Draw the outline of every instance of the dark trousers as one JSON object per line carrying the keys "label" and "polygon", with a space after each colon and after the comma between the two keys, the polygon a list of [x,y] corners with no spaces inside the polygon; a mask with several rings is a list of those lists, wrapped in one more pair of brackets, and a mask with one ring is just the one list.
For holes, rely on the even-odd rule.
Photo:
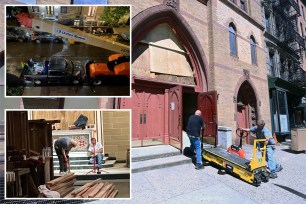
{"label": "dark trousers", "polygon": [[[66,165],[64,157],[61,151],[62,150],[55,149],[56,153],[58,157],[60,168],[60,172],[66,172],[67,170],[67,165]],[[68,151],[65,151],[65,152],[67,159],[69,159],[67,153],[68,155]]]}

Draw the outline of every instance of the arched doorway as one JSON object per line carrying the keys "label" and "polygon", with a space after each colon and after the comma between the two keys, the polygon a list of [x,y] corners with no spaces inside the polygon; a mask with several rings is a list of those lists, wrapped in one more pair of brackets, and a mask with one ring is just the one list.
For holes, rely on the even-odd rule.
{"label": "arched doorway", "polygon": [[[244,81],[241,85],[238,92],[237,97],[237,127],[240,128],[249,128],[256,125],[256,122],[258,118],[257,100],[256,97],[254,90],[251,85],[248,81]],[[246,138],[245,142],[248,144],[252,144],[252,136],[251,138],[250,136]],[[238,144],[239,138],[237,137],[235,142]]]}
{"label": "arched doorway", "polygon": [[[132,44],[133,56],[132,62],[133,72],[132,97],[120,99],[120,108],[132,108],[132,146],[143,146],[161,144],[169,144],[181,149],[182,145],[182,127],[189,112],[183,110],[187,103],[183,104],[183,97],[196,101],[197,93],[208,91],[206,70],[207,64],[205,56],[200,43],[191,28],[182,16],[177,10],[168,7],[164,4],[159,6],[152,7],[137,14],[133,19],[133,40]],[[193,103],[194,108],[190,112],[197,109],[197,103]]]}

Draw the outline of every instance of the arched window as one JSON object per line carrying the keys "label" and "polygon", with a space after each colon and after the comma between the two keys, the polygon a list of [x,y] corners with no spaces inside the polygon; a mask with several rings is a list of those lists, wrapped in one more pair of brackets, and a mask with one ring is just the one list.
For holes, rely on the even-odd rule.
{"label": "arched window", "polygon": [[228,31],[229,29],[229,33],[230,49],[230,54],[236,56],[237,56],[237,51],[236,36],[236,29],[233,23],[230,23],[229,26]]}
{"label": "arched window", "polygon": [[250,38],[250,44],[251,54],[251,58],[252,64],[257,64],[256,53],[255,47],[256,45],[255,39],[252,35]]}

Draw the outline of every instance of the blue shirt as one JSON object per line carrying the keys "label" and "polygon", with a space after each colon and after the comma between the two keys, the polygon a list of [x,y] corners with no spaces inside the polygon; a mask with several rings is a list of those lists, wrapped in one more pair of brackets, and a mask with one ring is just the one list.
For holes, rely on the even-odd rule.
{"label": "blue shirt", "polygon": [[250,128],[250,130],[251,132],[256,134],[256,138],[259,139],[266,139],[267,136],[269,138],[268,145],[275,145],[275,142],[272,136],[272,134],[270,130],[264,127],[264,128],[260,130],[257,126],[254,126]]}

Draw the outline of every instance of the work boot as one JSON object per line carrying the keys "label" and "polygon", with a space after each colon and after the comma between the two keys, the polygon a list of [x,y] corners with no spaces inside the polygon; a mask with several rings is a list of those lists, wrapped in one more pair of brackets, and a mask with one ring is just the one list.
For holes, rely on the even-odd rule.
{"label": "work boot", "polygon": [[196,164],[195,169],[198,170],[204,169],[204,166],[201,164]]}
{"label": "work boot", "polygon": [[281,166],[281,165],[274,171],[279,172],[284,168]]}
{"label": "work boot", "polygon": [[269,177],[272,179],[274,179],[278,177],[276,173],[270,173]]}

